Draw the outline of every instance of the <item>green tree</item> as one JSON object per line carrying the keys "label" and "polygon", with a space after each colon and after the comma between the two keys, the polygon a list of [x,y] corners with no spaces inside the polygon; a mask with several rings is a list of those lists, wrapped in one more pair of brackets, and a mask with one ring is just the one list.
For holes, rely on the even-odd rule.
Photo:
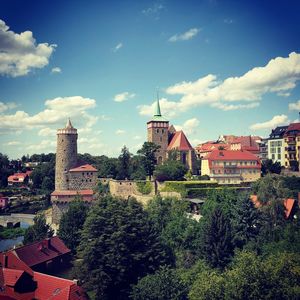
{"label": "green tree", "polygon": [[148,275],[139,280],[137,284],[133,288],[132,295],[132,299],[137,300],[183,300],[187,299],[187,294],[188,288],[177,274],[176,270],[165,267],[161,267],[155,274]]}
{"label": "green tree", "polygon": [[13,172],[13,171],[9,169],[9,161],[8,156],[1,153],[0,154],[0,188],[3,188],[7,186],[7,180],[8,176],[12,174]]}
{"label": "green tree", "polygon": [[122,180],[131,178],[130,177],[130,170],[131,154],[126,146],[124,146],[121,151],[121,153],[119,157],[118,158],[118,170],[117,179]]}
{"label": "green tree", "polygon": [[33,183],[33,187],[39,189],[43,189],[49,192],[54,190],[55,176],[55,163],[54,159],[49,162],[43,163],[35,168],[31,174],[30,176],[31,176]]}
{"label": "green tree", "polygon": [[185,175],[187,171],[187,167],[180,162],[181,161],[173,160],[166,160],[162,165],[158,165],[155,170],[154,173],[155,178],[159,181],[174,180],[174,181],[179,180],[183,180]]}
{"label": "green tree", "polygon": [[280,162],[274,162],[270,159],[268,159],[262,162],[262,174],[265,175],[269,173],[281,174],[281,166]]}
{"label": "green tree", "polygon": [[34,219],[34,225],[31,226],[26,229],[24,236],[23,244],[28,244],[45,239],[46,238],[52,237],[54,232],[50,226],[50,225],[46,223],[46,219],[44,215],[42,214],[37,216]]}
{"label": "green tree", "polygon": [[138,155],[142,156],[141,157],[141,161],[144,169],[148,177],[149,175],[150,179],[152,175],[155,168],[156,162],[157,164],[155,155],[156,151],[161,147],[151,142],[145,142],[140,150],[137,151]]}
{"label": "green tree", "polygon": [[247,194],[243,194],[239,196],[237,201],[234,206],[232,222],[233,236],[233,241],[235,246],[241,248],[249,241],[255,239],[259,233],[262,224],[262,220],[261,213],[254,205]]}
{"label": "green tree", "polygon": [[70,203],[68,211],[64,213],[60,221],[58,235],[64,242],[68,248],[72,250],[73,253],[75,253],[76,249],[80,242],[81,238],[81,231],[87,215],[88,209],[87,205],[81,200],[79,199]]}
{"label": "green tree", "polygon": [[233,254],[233,250],[232,241],[230,221],[228,215],[224,214],[221,208],[217,206],[211,213],[209,217],[205,221],[203,229],[203,236],[202,249],[204,257],[210,266],[214,268],[218,268],[223,269],[230,261]]}
{"label": "green tree", "polygon": [[265,175],[267,176],[261,178],[253,184],[253,189],[254,193],[256,193],[260,202],[260,203],[265,204],[273,200],[281,200],[287,197],[291,196],[291,193],[284,183],[283,177],[279,176],[275,176],[270,174]]}
{"label": "green tree", "polygon": [[141,205],[135,200],[131,198],[126,200],[105,196],[98,201],[89,213],[83,228],[82,233],[81,242],[78,248],[78,255],[82,260],[78,269],[78,276],[84,280],[86,288],[95,292],[97,299],[127,299],[131,284],[135,284],[139,278],[154,272],[162,265],[174,263],[168,249],[161,244],[158,234],[149,221],[147,213],[143,209]]}

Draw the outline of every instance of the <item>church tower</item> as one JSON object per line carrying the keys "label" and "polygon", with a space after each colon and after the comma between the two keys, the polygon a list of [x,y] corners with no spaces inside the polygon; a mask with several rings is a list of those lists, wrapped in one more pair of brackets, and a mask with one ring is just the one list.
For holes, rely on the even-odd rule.
{"label": "church tower", "polygon": [[77,136],[78,138],[77,130],[72,125],[70,118],[67,123],[65,128],[57,130],[57,145],[56,156],[55,179],[55,191],[69,190],[69,182],[68,174],[69,170],[77,165]]}
{"label": "church tower", "polygon": [[147,122],[147,127],[148,141],[160,146],[161,147],[157,150],[156,155],[157,163],[160,164],[167,159],[167,155],[168,139],[168,135],[169,121],[166,120],[161,114],[159,99],[157,99],[156,106],[155,105],[154,115],[151,120]]}

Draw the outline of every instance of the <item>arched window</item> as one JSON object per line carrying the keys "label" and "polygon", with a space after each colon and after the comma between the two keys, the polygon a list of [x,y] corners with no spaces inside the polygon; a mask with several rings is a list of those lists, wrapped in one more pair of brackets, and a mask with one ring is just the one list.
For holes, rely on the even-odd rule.
{"label": "arched window", "polygon": [[160,155],[158,158],[158,163],[159,165],[162,164],[162,157]]}

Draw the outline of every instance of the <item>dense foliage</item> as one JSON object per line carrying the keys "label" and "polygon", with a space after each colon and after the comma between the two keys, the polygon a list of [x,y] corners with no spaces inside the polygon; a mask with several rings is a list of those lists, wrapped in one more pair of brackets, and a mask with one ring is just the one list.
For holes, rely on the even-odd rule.
{"label": "dense foliage", "polygon": [[156,180],[160,181],[173,180],[183,180],[185,175],[187,171],[187,167],[183,165],[180,161],[176,160],[168,160],[163,163],[164,164],[159,165],[155,168],[154,175],[156,179]]}
{"label": "dense foliage", "polygon": [[46,222],[46,219],[44,215],[39,215],[34,218],[34,225],[31,226],[26,229],[23,242],[24,244],[28,244],[45,239],[46,238],[52,237],[54,232],[51,228]]}
{"label": "dense foliage", "polygon": [[74,253],[81,240],[81,234],[80,229],[81,231],[87,215],[88,209],[87,205],[81,200],[79,199],[71,203],[67,212],[63,214],[62,219],[61,217],[59,228],[58,235],[64,242],[69,249]]}
{"label": "dense foliage", "polygon": [[154,272],[162,265],[170,265],[173,261],[169,250],[160,241],[159,235],[149,220],[147,213],[143,210],[142,206],[133,199],[122,200],[106,196],[99,200],[97,204],[90,210],[82,231],[81,240],[78,250],[78,255],[82,260],[78,268],[78,275],[83,281],[85,286],[96,293],[96,299],[127,299],[130,292],[130,285],[136,283],[138,278]]}

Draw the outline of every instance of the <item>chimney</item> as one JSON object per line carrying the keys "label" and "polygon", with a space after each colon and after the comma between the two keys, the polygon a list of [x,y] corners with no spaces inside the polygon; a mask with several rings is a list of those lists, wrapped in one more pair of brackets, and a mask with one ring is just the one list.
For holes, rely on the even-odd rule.
{"label": "chimney", "polygon": [[47,238],[43,240],[42,243],[45,248],[49,248],[50,246],[50,238]]}
{"label": "chimney", "polygon": [[73,283],[77,285],[78,285],[78,279],[73,279]]}

